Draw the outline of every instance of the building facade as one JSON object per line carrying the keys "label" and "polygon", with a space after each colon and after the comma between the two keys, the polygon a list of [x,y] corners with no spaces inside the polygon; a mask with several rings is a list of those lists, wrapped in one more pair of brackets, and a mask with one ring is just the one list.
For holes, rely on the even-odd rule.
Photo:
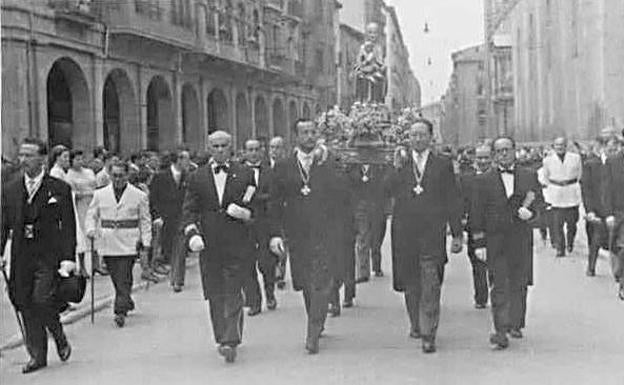
{"label": "building facade", "polygon": [[[2,146],[3,156],[12,157],[20,140],[26,136],[37,136],[53,144],[62,143],[87,150],[97,145],[104,145],[115,152],[126,153],[141,149],[166,150],[183,143],[196,151],[206,148],[208,134],[219,128],[233,133],[238,147],[250,137],[267,138],[275,134],[290,137],[290,128],[296,119],[319,110],[327,81],[316,88],[316,77],[307,61],[314,47],[327,44],[320,35],[308,32],[311,24],[306,6],[311,2],[300,0],[148,0],[116,1],[96,0],[89,2],[73,0],[4,0],[2,4]],[[322,1],[335,7],[335,1]]]}
{"label": "building facade", "polygon": [[516,138],[527,141],[545,141],[561,134],[573,139],[592,139],[604,126],[613,126],[620,129],[624,126],[624,53],[624,1],[618,0],[520,0],[508,17],[511,24],[514,85]]}
{"label": "building facade", "polygon": [[453,70],[447,91],[442,101],[444,114],[442,122],[441,133],[445,143],[456,145],[464,145],[474,143],[488,136],[487,129],[487,116],[485,98],[484,57],[484,49],[482,44],[461,50],[452,54]]}

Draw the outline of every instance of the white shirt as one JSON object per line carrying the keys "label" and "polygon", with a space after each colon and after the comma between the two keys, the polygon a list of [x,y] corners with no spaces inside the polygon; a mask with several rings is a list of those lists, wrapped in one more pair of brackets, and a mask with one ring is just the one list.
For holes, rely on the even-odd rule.
{"label": "white shirt", "polygon": [[[548,185],[550,204],[554,207],[563,208],[579,206],[582,201],[581,187],[578,181],[582,176],[582,161],[580,155],[574,153],[566,152],[563,163],[556,153],[551,154],[543,160],[544,178]],[[573,180],[578,182],[564,185],[559,185],[552,182],[563,182]]]}
{"label": "white shirt", "polygon": [[419,154],[418,152],[414,151],[412,151],[412,156],[414,161],[421,176],[424,174],[426,164],[430,153],[430,149],[426,149],[426,150]]}
{"label": "white shirt", "polygon": [[301,150],[297,148],[297,158],[304,169],[305,171],[309,173],[309,172],[314,160],[314,156],[313,152],[311,152],[307,154]]}
{"label": "white shirt", "polygon": [[507,173],[505,172],[501,172],[501,177],[504,185],[505,191],[507,198],[509,198],[513,195],[514,189],[514,174]]}
{"label": "white shirt", "polygon": [[32,178],[26,173],[24,173],[25,180],[25,184],[29,198],[28,201],[30,203],[40,187],[42,183],[43,178],[45,174],[43,168],[40,173],[36,177]]}
{"label": "white shirt", "polygon": [[[214,172],[217,165],[217,163],[212,163],[212,170],[214,178],[215,186],[217,193],[220,206],[223,202],[223,197],[228,173],[221,171],[218,174]],[[229,166],[226,162],[226,166],[230,167]]]}
{"label": "white shirt", "polygon": [[170,167],[174,180],[178,186],[180,184],[181,176],[181,171],[179,170],[172,164]]}
{"label": "white shirt", "polygon": [[251,168],[253,170],[254,174],[254,178],[256,186],[259,186],[260,168],[261,163],[259,162],[255,164],[248,162],[247,161],[247,166]]}

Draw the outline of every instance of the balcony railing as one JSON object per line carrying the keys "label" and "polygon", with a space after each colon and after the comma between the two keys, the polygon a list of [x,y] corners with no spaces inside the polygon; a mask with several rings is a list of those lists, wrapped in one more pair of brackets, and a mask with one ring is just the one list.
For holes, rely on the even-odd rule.
{"label": "balcony railing", "polygon": [[77,17],[84,18],[91,20],[96,18],[96,8],[92,1],[88,0],[48,0],[48,5],[55,10],[57,14]]}

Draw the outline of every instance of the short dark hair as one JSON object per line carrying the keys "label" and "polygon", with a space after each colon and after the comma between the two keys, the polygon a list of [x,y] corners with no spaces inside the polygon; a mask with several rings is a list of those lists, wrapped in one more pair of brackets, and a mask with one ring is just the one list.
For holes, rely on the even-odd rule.
{"label": "short dark hair", "polygon": [[416,119],[415,119],[412,125],[412,126],[418,124],[423,124],[427,127],[429,134],[433,136],[433,131],[434,127],[433,123],[430,120],[420,117]]}
{"label": "short dark hair", "polygon": [[176,163],[182,152],[188,152],[190,157],[190,151],[188,147],[182,146],[178,146],[175,150],[170,153],[169,158],[171,162],[172,163]]}
{"label": "short dark hair", "polygon": [[22,144],[27,145],[34,145],[38,146],[38,155],[44,156],[47,155],[48,151],[47,144],[46,146],[45,142],[38,138],[32,137],[27,137],[22,140]]}
{"label": "short dark hair", "polygon": [[64,152],[69,151],[69,148],[62,144],[59,144],[54,146],[50,152],[50,166],[54,165],[55,164],[57,160]]}
{"label": "short dark hair", "polygon": [[500,135],[496,137],[492,140],[491,146],[493,149],[497,141],[502,140],[509,140],[512,144],[512,146],[515,150],[516,146],[516,143],[514,138],[508,135]]}
{"label": "short dark hair", "polygon": [[104,159],[102,160],[106,160],[106,154],[108,154],[108,151],[104,146],[100,145],[98,146],[96,146],[93,150],[93,156],[94,158],[98,158],[103,157]]}
{"label": "short dark hair", "polygon": [[309,118],[298,118],[294,123],[294,124],[292,129],[294,133],[297,133],[297,128],[299,124],[304,123],[311,123],[315,124],[314,121]]}
{"label": "short dark hair", "polygon": [[113,167],[118,167],[123,168],[126,173],[129,173],[130,169],[129,164],[128,162],[122,161],[121,160],[119,161],[114,163],[110,165],[111,172]]}
{"label": "short dark hair", "polygon": [[74,149],[70,151],[70,165],[73,166],[74,160],[76,157],[85,155],[84,154],[84,151],[80,149]]}

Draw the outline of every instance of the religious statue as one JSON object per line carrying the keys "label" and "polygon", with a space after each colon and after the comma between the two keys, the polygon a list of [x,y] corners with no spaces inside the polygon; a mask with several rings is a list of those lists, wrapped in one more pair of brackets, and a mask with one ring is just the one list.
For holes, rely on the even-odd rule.
{"label": "religious statue", "polygon": [[359,102],[366,103],[384,103],[386,91],[386,73],[385,60],[382,46],[378,43],[379,35],[379,25],[376,23],[369,23],[366,28],[366,40],[360,48],[354,70],[356,78],[356,97]]}

